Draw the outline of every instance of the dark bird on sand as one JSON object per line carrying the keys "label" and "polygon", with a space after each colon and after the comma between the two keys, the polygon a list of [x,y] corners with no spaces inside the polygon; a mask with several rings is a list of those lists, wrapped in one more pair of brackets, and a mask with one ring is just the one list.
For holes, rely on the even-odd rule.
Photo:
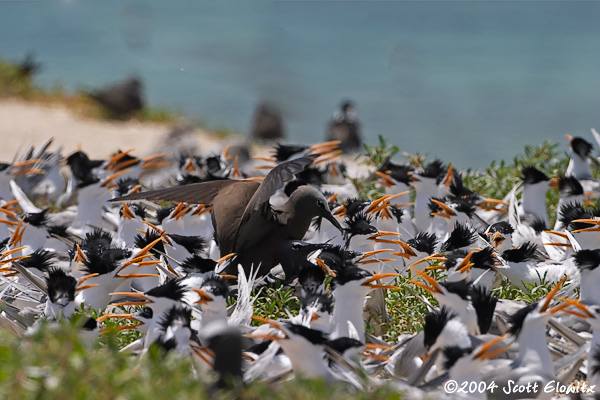
{"label": "dark bird on sand", "polygon": [[271,105],[266,103],[260,103],[255,112],[253,122],[251,134],[253,138],[264,140],[268,140],[283,139],[285,136],[285,130],[282,116],[278,109]]}
{"label": "dark bird on sand", "polygon": [[112,201],[145,199],[173,201],[212,205],[211,213],[216,238],[222,257],[234,252],[237,258],[229,265],[233,268],[228,273],[236,273],[238,262],[248,274],[253,264],[255,269],[260,265],[259,276],[265,275],[280,262],[277,255],[280,247],[288,240],[301,240],[306,233],[314,217],[322,217],[328,220],[342,233],[342,228],[330,211],[327,201],[321,192],[307,185],[299,186],[290,196],[288,202],[276,207],[270,205],[270,197],[313,161],[313,157],[302,157],[281,164],[273,168],[261,183],[245,180],[219,180],[145,192],[126,196]]}
{"label": "dark bird on sand", "polygon": [[142,96],[142,83],[138,78],[133,77],[121,82],[117,83],[96,91],[90,93],[90,96],[107,109],[112,114],[116,117],[125,117],[134,112],[141,110],[144,106],[144,102]]}
{"label": "dark bird on sand", "polygon": [[350,101],[344,101],[341,105],[339,110],[335,114],[328,126],[327,141],[336,140],[341,141],[340,148],[345,152],[354,152],[358,151],[362,143],[362,140],[360,136],[360,125],[356,118],[356,112],[353,103]]}

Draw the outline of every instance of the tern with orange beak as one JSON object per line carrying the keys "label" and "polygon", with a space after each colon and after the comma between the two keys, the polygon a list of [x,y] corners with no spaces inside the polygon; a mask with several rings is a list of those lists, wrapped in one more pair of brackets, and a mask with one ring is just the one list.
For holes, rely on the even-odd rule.
{"label": "tern with orange beak", "polygon": [[500,254],[506,250],[512,249],[512,235],[514,232],[514,228],[508,222],[504,221],[500,221],[495,223],[491,225],[486,229],[485,234],[489,241],[496,251]]}
{"label": "tern with orange beak", "polygon": [[446,180],[448,169],[440,160],[434,160],[423,168],[413,171],[411,183],[415,190],[414,211],[414,222],[417,232],[426,231],[430,223],[430,211],[428,205],[432,197],[443,197],[446,193],[440,193],[440,185],[450,184],[452,182]]}
{"label": "tern with orange beak", "polygon": [[365,338],[365,325],[362,313],[365,301],[365,296],[373,289],[400,289],[394,286],[376,284],[375,281],[392,276],[398,276],[399,274],[374,274],[350,264],[336,270],[336,276],[331,280],[335,304],[331,321],[331,335],[332,339],[349,336],[352,325],[358,334],[358,340],[364,342]]}
{"label": "tern with orange beak", "polygon": [[[448,370],[450,379],[457,382],[458,385],[469,384],[472,382],[482,382],[482,370],[486,361],[510,349],[510,346],[501,346],[500,342],[506,338],[501,336],[497,338],[480,345],[474,349],[466,349],[454,346],[444,348],[443,353],[445,359],[444,368]],[[478,399],[487,399],[488,397],[485,391],[476,390],[469,398]]]}
{"label": "tern with orange beak", "polygon": [[579,180],[589,180],[593,179],[591,168],[591,154],[593,147],[591,143],[580,137],[574,137],[570,135],[567,135],[571,149],[571,156],[564,176],[572,176]]}
{"label": "tern with orange beak", "polygon": [[401,206],[405,205],[406,211],[408,215],[412,215],[412,205],[408,205],[410,202],[410,192],[408,192],[412,181],[416,179],[411,173],[415,170],[412,166],[404,164],[397,164],[388,159],[387,159],[375,173],[380,179],[377,183],[385,188],[385,194],[394,197],[389,201],[394,205]]}
{"label": "tern with orange beak", "polygon": [[180,279],[172,279],[144,293],[138,292],[114,292],[109,294],[112,296],[118,296],[122,298],[133,298],[139,300],[128,300],[112,303],[111,306],[131,306],[142,305],[152,309],[152,318],[148,326],[148,331],[144,340],[144,349],[147,349],[160,335],[160,321],[168,310],[174,307],[179,307],[186,304],[184,301],[192,290]]}
{"label": "tern with orange beak", "polygon": [[542,281],[554,283],[558,282],[566,275],[570,276],[571,288],[578,286],[580,281],[580,274],[574,262],[573,256],[563,261],[557,262],[551,260],[545,261],[541,261],[537,251],[537,245],[530,243],[525,243],[516,248],[504,251],[501,255],[503,262],[495,267],[495,270],[506,277],[516,286],[525,291],[527,286],[535,285],[539,285]]}
{"label": "tern with orange beak", "polygon": [[540,231],[549,229],[549,221],[546,206],[546,194],[549,190],[551,181],[549,177],[541,171],[533,166],[527,166],[522,169],[522,180],[523,184],[520,203],[518,204],[516,216],[513,216],[514,220],[511,220],[511,215],[509,215],[509,221],[515,230],[513,237],[513,241],[516,246],[533,239],[531,230]]}
{"label": "tern with orange beak", "polygon": [[[566,276],[562,281],[555,285],[544,299],[538,303],[533,303],[524,307],[511,316],[509,334],[518,340],[519,346],[519,354],[515,360],[506,360],[504,368],[496,364],[492,370],[484,375],[483,380],[487,382],[493,381],[500,387],[507,387],[512,380],[512,385],[529,385],[538,384],[535,390],[526,395],[530,398],[547,399],[553,398],[553,393],[544,391],[545,385],[554,379],[556,379],[551,355],[546,340],[546,324],[555,313],[562,309],[561,305],[550,309],[551,301],[567,279]],[[495,397],[503,399],[523,398],[523,394],[499,392]]]}

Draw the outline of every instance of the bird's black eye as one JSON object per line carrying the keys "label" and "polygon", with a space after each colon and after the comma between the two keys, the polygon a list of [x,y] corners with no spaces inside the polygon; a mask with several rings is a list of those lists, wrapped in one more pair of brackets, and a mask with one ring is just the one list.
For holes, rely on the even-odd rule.
{"label": "bird's black eye", "polygon": [[323,208],[325,207],[325,205],[322,201],[318,201],[317,204],[318,207]]}
{"label": "bird's black eye", "polygon": [[291,246],[293,250],[297,250],[301,248],[299,247],[301,247],[299,243],[293,243],[292,246]]}

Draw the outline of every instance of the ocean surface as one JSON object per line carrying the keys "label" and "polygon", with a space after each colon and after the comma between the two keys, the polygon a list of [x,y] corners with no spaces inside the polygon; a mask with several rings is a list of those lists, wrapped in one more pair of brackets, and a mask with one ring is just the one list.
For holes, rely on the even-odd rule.
{"label": "ocean surface", "polygon": [[141,76],[149,105],[172,108],[213,127],[226,126],[247,134],[256,104],[267,99],[283,111],[290,142],[308,143],[324,139],[326,123],[342,99],[350,98],[356,103],[365,141],[374,143],[380,133],[405,151],[431,154],[460,167],[486,167],[492,159],[511,159],[527,143],[538,144],[547,139],[565,144],[565,133],[591,138],[590,127],[600,128],[600,2],[556,1],[214,1],[185,0],[157,1],[78,0],[0,1],[0,57],[19,61],[31,50],[44,65],[36,81],[47,88],[59,84],[70,90],[97,87],[135,74]]}

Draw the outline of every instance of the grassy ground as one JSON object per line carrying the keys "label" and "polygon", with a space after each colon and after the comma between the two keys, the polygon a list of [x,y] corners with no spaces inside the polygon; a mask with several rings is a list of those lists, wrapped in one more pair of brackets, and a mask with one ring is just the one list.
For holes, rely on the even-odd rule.
{"label": "grassy ground", "polygon": [[119,342],[115,335],[107,335],[101,343],[90,348],[79,339],[77,327],[65,325],[52,329],[45,329],[32,337],[24,340],[13,337],[4,331],[0,332],[0,399],[51,399],[55,400],[76,399],[105,399],[109,400],[124,399],[231,399],[260,400],[271,399],[284,400],[344,399],[350,397],[360,399],[392,399],[399,398],[398,394],[385,387],[375,389],[367,393],[352,393],[348,387],[327,384],[321,381],[298,380],[278,385],[276,389],[266,384],[256,383],[232,393],[217,392],[212,388],[210,375],[195,376],[190,360],[181,359],[171,356],[166,357],[154,348],[141,360],[119,352]]}

